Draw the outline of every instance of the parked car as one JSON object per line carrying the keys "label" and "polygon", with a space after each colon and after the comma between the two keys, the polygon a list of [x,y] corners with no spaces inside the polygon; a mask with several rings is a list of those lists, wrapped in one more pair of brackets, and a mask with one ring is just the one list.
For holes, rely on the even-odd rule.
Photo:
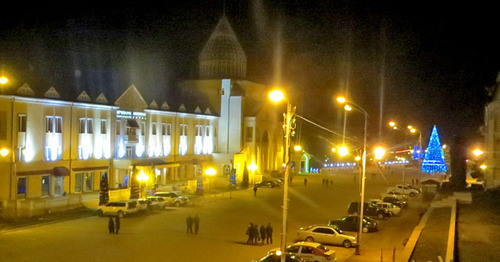
{"label": "parked car", "polygon": [[[303,259],[305,261],[323,262],[327,262],[336,261],[336,254],[334,250],[330,250],[325,246],[319,243],[311,242],[298,242],[288,246],[285,251]],[[279,248],[274,249],[267,254],[276,254],[279,252]]]}
{"label": "parked car", "polygon": [[422,193],[422,192],[421,188],[418,187],[410,184],[406,184],[404,185],[408,187],[416,190],[420,193]]}
{"label": "parked car", "polygon": [[267,187],[271,188],[278,187],[279,185],[278,183],[272,180],[266,180],[255,184],[255,186],[260,187]]}
{"label": "parked car", "polygon": [[408,196],[404,194],[393,191],[389,191],[388,193],[382,193],[381,196],[383,198],[388,196],[391,197],[397,198],[399,200],[404,201],[408,201]]}
{"label": "parked car", "polygon": [[[155,196],[160,196],[165,198],[167,202],[172,203],[170,204],[177,207],[181,206],[185,206],[188,205],[190,201],[188,197],[184,196],[181,196],[174,192],[157,192],[156,191]],[[167,200],[167,198],[170,198],[172,201]]]}
{"label": "parked car", "polygon": [[414,197],[419,194],[419,191],[404,185],[397,185],[394,187],[390,187],[386,189],[386,192],[389,193],[393,192],[391,193],[397,192],[395,193],[409,195],[410,197]]}
{"label": "parked car", "polygon": [[384,202],[390,203],[394,205],[403,209],[408,208],[408,203],[405,201],[398,199],[396,196],[390,195],[383,197],[382,200]]}
{"label": "parked car", "polygon": [[[281,252],[276,252],[280,254],[272,253],[274,254],[269,254],[259,260],[254,260],[251,262],[281,262]],[[285,261],[288,262],[306,262],[303,259],[291,253],[288,253],[287,252]]]}
{"label": "parked car", "polygon": [[[376,217],[380,219],[388,218],[392,216],[390,212],[386,210],[378,208],[379,207],[371,205],[367,202],[364,202],[363,213],[367,216],[371,216]],[[348,214],[357,214],[359,211],[359,202],[351,202],[348,207]]]}
{"label": "parked car", "polygon": [[138,203],[138,208],[141,210],[147,210],[151,208],[151,202],[150,200],[146,198],[147,199],[137,199]]}
{"label": "parked car", "polygon": [[389,212],[394,216],[400,216],[401,214],[401,208],[392,204],[393,203],[384,202],[383,200],[379,199],[371,199],[367,202],[371,205],[373,205],[381,209],[387,210]]}
{"label": "parked car", "polygon": [[166,201],[164,200],[166,199],[160,196],[148,196],[147,198],[150,202],[150,206],[151,208],[160,209],[164,209],[170,204]]}
{"label": "parked car", "polygon": [[137,199],[129,199],[131,200],[121,201],[116,201],[110,202],[105,205],[99,206],[98,211],[98,215],[102,216],[107,215],[115,215],[121,217],[138,212],[142,210],[143,210],[139,203]]}
{"label": "parked car", "polygon": [[297,232],[297,241],[316,242],[329,245],[340,245],[344,247],[349,248],[357,245],[356,237],[344,234],[340,229],[331,226],[325,225],[316,225],[303,228],[300,228]]}
{"label": "parked car", "polygon": [[[339,229],[345,231],[358,231],[359,225],[359,216],[354,215],[350,215],[342,218],[338,220],[330,220],[328,224],[328,225]],[[370,218],[366,216],[364,216],[363,221],[363,226],[362,231],[363,233],[374,232],[378,231],[378,226],[377,222]]]}

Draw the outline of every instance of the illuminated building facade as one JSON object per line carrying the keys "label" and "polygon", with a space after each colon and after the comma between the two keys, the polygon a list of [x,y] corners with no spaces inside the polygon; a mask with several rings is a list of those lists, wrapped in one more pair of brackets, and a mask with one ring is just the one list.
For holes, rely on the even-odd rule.
{"label": "illuminated building facade", "polygon": [[213,167],[218,171],[216,180],[224,187],[231,181],[238,185],[248,185],[262,180],[264,176],[282,172],[283,146],[282,114],[285,108],[270,104],[267,99],[268,87],[245,80],[246,74],[246,57],[227,19],[223,16],[201,52],[199,59],[200,79],[179,82],[179,93],[174,99],[182,100],[186,91],[208,106],[201,108],[191,101],[188,109],[181,101],[178,109],[172,109],[166,101],[154,100],[146,102],[138,88],[132,85],[113,101],[109,101],[103,93],[92,99],[85,91],[69,99],[62,99],[56,88],[52,87],[45,89],[44,93],[36,92],[26,83],[9,93],[0,96],[0,149],[4,149],[5,155],[0,156],[0,216],[30,216],[84,205],[98,206],[102,186],[109,189],[109,200],[127,199],[133,195],[133,184],[138,173],[146,173],[149,177],[144,189],[149,190],[180,181],[186,183],[188,188],[195,190],[206,168]]}

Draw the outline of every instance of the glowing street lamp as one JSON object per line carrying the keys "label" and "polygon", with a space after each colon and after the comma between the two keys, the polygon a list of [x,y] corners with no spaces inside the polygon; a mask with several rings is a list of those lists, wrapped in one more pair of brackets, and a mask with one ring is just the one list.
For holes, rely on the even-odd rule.
{"label": "glowing street lamp", "polygon": [[386,150],[382,147],[376,147],[374,151],[375,157],[375,159],[379,160],[383,158],[386,152]]}
{"label": "glowing street lamp", "polygon": [[[288,98],[287,101],[287,108],[286,112],[284,116],[284,127],[285,135],[284,133],[285,143],[284,147],[285,153],[285,170],[284,179],[283,202],[282,227],[282,234],[280,250],[284,252],[286,248],[287,236],[287,231],[288,201],[288,196],[289,178],[291,165],[290,156],[290,150],[292,125],[292,121],[294,117],[295,113],[295,107],[292,107]],[[269,93],[269,98],[274,102],[279,102],[285,99],[284,94],[280,91],[275,90]],[[286,256],[281,256],[281,262],[285,262]]]}
{"label": "glowing street lamp", "polygon": [[348,148],[345,146],[341,146],[340,148],[339,146],[338,152],[341,157],[346,156],[348,153]]}
{"label": "glowing street lamp", "polygon": [[7,156],[10,152],[10,150],[6,148],[2,148],[0,151],[0,155],[3,157]]}
{"label": "glowing street lamp", "polygon": [[5,84],[9,81],[7,77],[2,76],[1,78],[0,76],[0,84],[4,85]]}
{"label": "glowing street lamp", "polygon": [[149,180],[149,176],[145,174],[143,170],[141,170],[141,171],[137,177],[137,180],[140,182],[141,186],[140,194],[140,198],[142,198],[142,193],[144,189],[144,184]]}
{"label": "glowing street lamp", "polygon": [[476,158],[477,157],[478,157],[482,155],[483,153],[484,155],[484,151],[483,151],[480,149],[477,148],[472,151],[472,152]]}
{"label": "glowing street lamp", "polygon": [[298,152],[302,150],[302,147],[299,145],[295,145],[294,148],[295,151]]}

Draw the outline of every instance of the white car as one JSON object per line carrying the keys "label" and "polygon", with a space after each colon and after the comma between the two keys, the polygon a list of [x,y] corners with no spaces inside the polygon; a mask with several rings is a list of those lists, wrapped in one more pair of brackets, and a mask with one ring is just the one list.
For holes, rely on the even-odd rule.
{"label": "white car", "polygon": [[392,203],[384,202],[380,199],[372,199],[368,200],[369,203],[378,207],[379,208],[384,209],[390,212],[394,215],[392,216],[400,216],[401,214],[401,208],[394,205]]}
{"label": "white car", "polygon": [[387,193],[394,192],[402,194],[406,194],[410,196],[410,197],[414,197],[418,195],[419,193],[419,191],[408,186],[404,185],[397,185],[394,187],[388,187],[386,191]]}
{"label": "white car", "polygon": [[182,206],[186,206],[188,205],[190,201],[188,197],[186,196],[182,196],[174,192],[157,192],[153,195],[163,197],[166,201],[172,205],[177,207]]}
{"label": "white car", "polygon": [[99,206],[98,211],[98,215],[102,216],[105,215],[115,215],[121,217],[122,217],[126,215],[138,212],[142,210],[143,210],[142,206],[137,199],[129,199],[131,200],[121,201],[116,201],[110,202],[105,205],[101,206]]}
{"label": "white car", "polygon": [[357,245],[356,237],[344,234],[340,229],[331,226],[325,225],[319,225],[315,226],[311,226],[304,228],[300,228],[297,232],[297,240],[300,241],[316,242],[329,245],[340,245],[346,248],[349,248]]}
{"label": "white car", "polygon": [[161,209],[165,209],[169,204],[163,197],[157,196],[148,196],[147,198],[150,204],[150,207],[153,208]]}
{"label": "white car", "polygon": [[[297,242],[297,243],[290,245],[286,248],[286,253],[292,253],[296,256],[301,258],[306,261],[317,262],[331,262],[336,261],[336,254],[334,250],[330,250],[325,246],[319,243],[311,242]],[[275,254],[279,251],[279,247],[268,252],[268,254]]]}

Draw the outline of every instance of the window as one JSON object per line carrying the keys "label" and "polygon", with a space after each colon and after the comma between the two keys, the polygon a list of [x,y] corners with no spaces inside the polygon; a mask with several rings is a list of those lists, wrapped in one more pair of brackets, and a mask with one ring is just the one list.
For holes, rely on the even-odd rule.
{"label": "window", "polygon": [[166,123],[162,123],[161,132],[164,137],[166,134],[166,126],[167,124]]}
{"label": "window", "polygon": [[18,178],[17,183],[17,192],[18,198],[26,198],[27,190],[27,180],[24,176],[23,178]]}
{"label": "window", "polygon": [[75,173],[75,192],[90,192],[94,190],[93,186],[94,172],[81,172],[79,173]]}
{"label": "window", "polygon": [[145,132],[145,122],[141,122],[140,125],[141,131],[141,135],[144,136]]}
{"label": "window", "polygon": [[156,122],[152,122],[152,128],[151,126],[152,130],[152,135],[156,135],[157,133],[157,123]]}
{"label": "window", "polygon": [[201,136],[203,135],[202,130],[203,127],[200,125],[196,125],[196,136]]}
{"label": "window", "polygon": [[54,179],[54,196],[63,196],[64,194],[64,176],[55,176]]}
{"label": "window", "polygon": [[298,253],[300,246],[292,246],[288,248],[285,250],[288,252],[294,253]]}
{"label": "window", "polygon": [[42,196],[49,196],[50,194],[50,176],[42,176],[41,184],[41,188]]}
{"label": "window", "polygon": [[82,192],[83,180],[83,173],[75,173],[75,192]]}
{"label": "window", "polygon": [[58,116],[46,116],[46,132],[49,133],[62,133],[62,117]]}
{"label": "window", "polygon": [[101,130],[101,134],[107,134],[107,120],[105,119],[101,119],[101,124],[100,128]]}
{"label": "window", "polygon": [[119,121],[116,121],[116,135],[120,135],[121,133],[121,121],[117,120]]}
{"label": "window", "polygon": [[18,117],[18,132],[26,132],[27,118],[28,117],[24,114],[19,114]]}
{"label": "window", "polygon": [[187,136],[187,124],[180,124],[180,136]]}
{"label": "window", "polygon": [[206,126],[205,129],[205,136],[209,137],[210,135],[210,126]]}
{"label": "window", "polygon": [[93,119],[89,118],[80,118],[80,128],[79,130],[80,134],[92,134],[93,132]]}
{"label": "window", "polygon": [[246,128],[246,132],[245,141],[248,142],[253,142],[253,127],[251,126],[247,126]]}
{"label": "window", "polygon": [[166,135],[169,136],[171,135],[171,125],[172,124],[168,123],[166,125]]}
{"label": "window", "polygon": [[301,253],[309,254],[313,254],[314,252],[314,248],[308,246],[304,246],[302,247],[302,251]]}
{"label": "window", "polygon": [[86,172],[84,178],[84,190],[87,192],[93,191],[93,172]]}

